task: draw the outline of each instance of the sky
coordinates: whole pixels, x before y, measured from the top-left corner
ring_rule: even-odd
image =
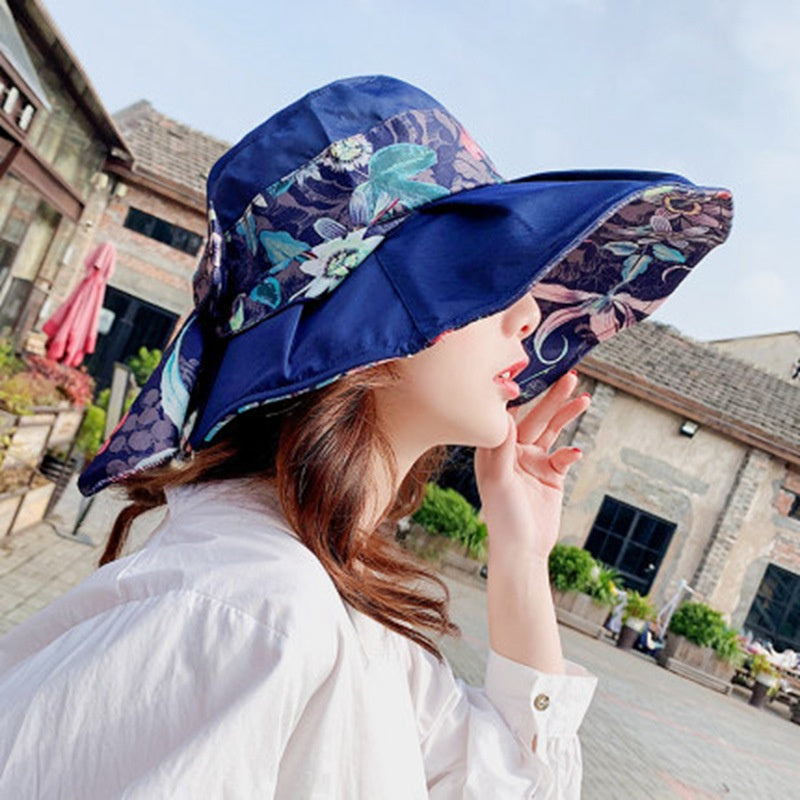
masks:
[[[698,184],[732,189],[736,220],[728,242],[711,253],[654,317],[701,341],[800,329],[800,273],[792,237],[800,226],[796,205],[800,174],[800,4],[794,0],[558,0],[405,0],[401,3],[380,0],[290,1],[127,0],[43,0],[111,113],[144,98],[166,115],[232,143],[270,115],[310,90],[337,78],[359,74],[388,73],[420,86],[441,101],[463,123],[507,178],[556,169],[623,168],[678,172]]]

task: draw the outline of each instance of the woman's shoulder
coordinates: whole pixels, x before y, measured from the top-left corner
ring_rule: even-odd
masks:
[[[115,580],[122,592],[129,596],[174,591],[199,595],[234,609],[258,622],[288,634],[298,628],[306,629],[317,620],[328,626],[338,618],[346,622],[347,613],[333,583],[319,561],[290,528],[281,514],[263,503],[259,497],[248,495],[241,485],[228,481],[212,486],[188,487],[168,494],[169,514],[148,544],[120,568]]]

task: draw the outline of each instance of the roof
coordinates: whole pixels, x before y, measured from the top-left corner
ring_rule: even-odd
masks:
[[[50,105],[37,73],[22,39],[6,0],[0,0],[0,50],[42,105],[49,110]]]
[[[787,337],[791,337],[800,340],[800,330],[791,330],[787,331],[754,335],[711,340],[711,344],[720,344],[732,342],[746,342],[765,339],[770,340]]]
[[[783,380],[742,360],[726,354],[711,344],[702,343],[684,336],[670,326],[652,322],[645,322],[623,332],[598,346],[582,363],[580,371],[636,396],[643,398],[796,464],[800,464],[800,385]]]
[[[23,27],[34,43],[43,52],[49,63],[58,73],[61,80],[68,86],[81,109],[87,114],[99,136],[109,147],[113,156],[124,161],[130,158],[118,130],[71,48],[39,0],[9,0],[8,5],[17,24]],[[27,81],[27,75],[21,76]]]
[[[157,179],[165,179],[171,184],[184,187],[205,197],[206,179],[210,168],[222,154],[230,148],[230,144],[194,129],[159,112],[146,100],[142,100],[114,114],[114,118],[134,156],[133,172]]]

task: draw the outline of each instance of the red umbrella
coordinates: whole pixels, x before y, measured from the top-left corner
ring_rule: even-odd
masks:
[[[76,367],[81,364],[85,356],[94,352],[96,343],[99,318],[107,282],[113,271],[115,260],[115,250],[112,244],[106,242],[98,246],[85,262],[86,273],[81,281],[66,300],[43,326],[43,331],[48,335],[47,350],[48,358]]]

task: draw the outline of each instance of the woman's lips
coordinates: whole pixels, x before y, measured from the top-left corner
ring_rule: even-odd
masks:
[[[528,364],[528,360],[522,360],[514,364],[496,376],[493,381],[501,385],[511,400],[515,399],[520,396],[521,391],[519,386],[513,379],[522,372]]]

